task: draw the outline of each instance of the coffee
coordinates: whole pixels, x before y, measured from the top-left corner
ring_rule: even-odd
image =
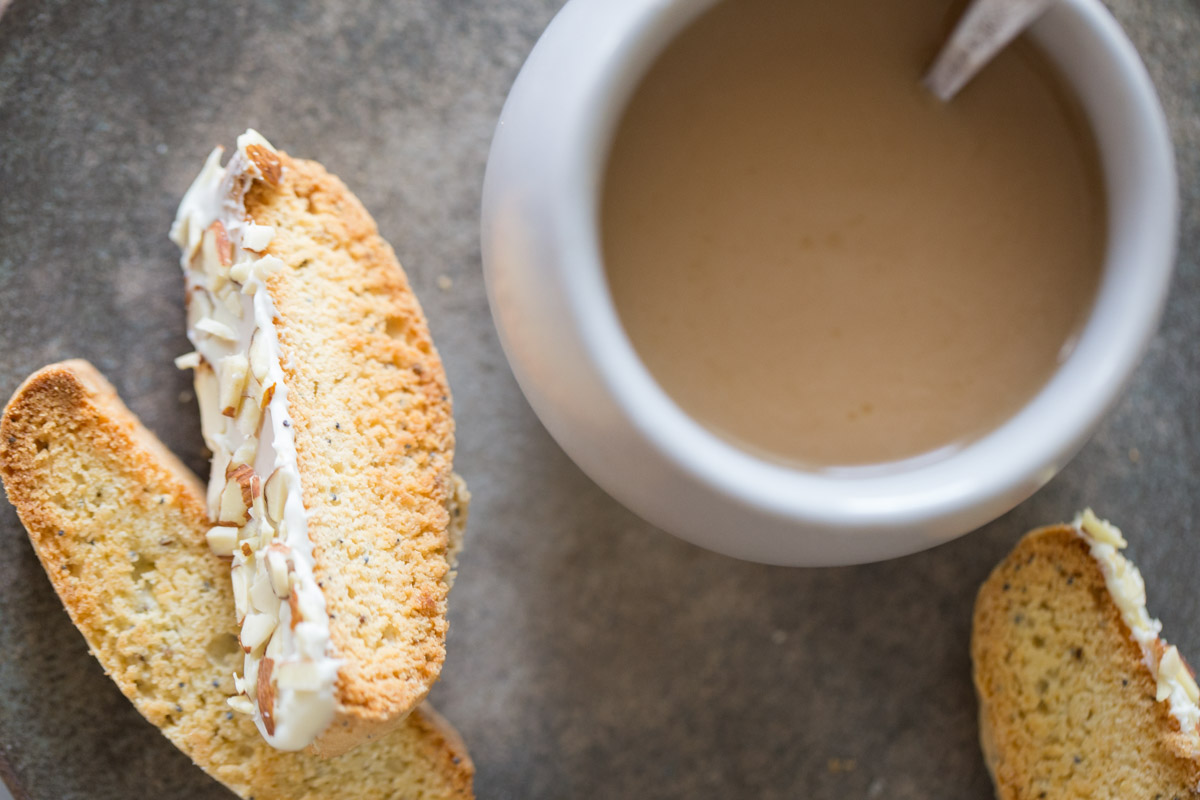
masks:
[[[1035,395],[1067,354],[1095,296],[1105,246],[1106,205],[1096,149],[1081,109],[1041,53],[1023,40],[1008,48],[950,104],[939,104],[918,82],[964,3],[950,0],[728,0],[702,16],[669,46],[639,85],[618,127],[608,162],[601,208],[602,252],[616,309],[634,348],[661,386],[688,415],[745,450],[807,469],[880,464],[954,449],[1003,423]]]

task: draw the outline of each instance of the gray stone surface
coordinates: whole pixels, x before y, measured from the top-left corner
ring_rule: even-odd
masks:
[[[1182,254],[1163,328],[1125,396],[1084,452],[1035,498],[979,532],[925,554],[857,569],[787,570],[735,562],[685,545],[639,521],[588,481],[552,442],[529,410],[506,367],[488,316],[479,266],[478,203],[487,147],[505,92],[559,0],[434,0],[236,3],[72,2],[66,0],[15,0],[0,20],[0,391],[6,397],[29,371],[61,357],[86,356],[110,376],[134,410],[197,470],[204,464],[188,379],[171,368],[172,357],[186,350],[175,252],[165,236],[175,205],[208,148],[252,124],[292,153],[318,158],[357,191],[399,253],[426,308],[454,387],[460,428],[459,466],[475,492],[469,543],[452,601],[449,659],[434,701],[460,728],[477,762],[481,798],[640,797],[989,798],[990,785],[978,752],[967,647],[972,598],[979,583],[1024,530],[1092,503],[1128,530],[1134,555],[1150,578],[1150,606],[1185,652],[1200,657],[1200,540],[1200,81],[1200,5],[1194,0],[1112,0],[1111,5],[1147,59],[1171,118],[1184,194]],[[45,580],[12,509],[0,502],[0,746],[16,796],[39,800],[228,797],[134,712],[90,657]]]

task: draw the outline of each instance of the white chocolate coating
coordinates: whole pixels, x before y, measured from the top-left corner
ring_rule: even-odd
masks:
[[[189,301],[189,337],[198,355],[181,357],[179,366],[194,369],[204,438],[213,455],[207,499],[209,516],[219,524],[208,538],[219,556],[231,542],[231,528],[236,528],[231,571],[245,661],[242,675],[234,678],[240,694],[229,701],[233,709],[252,714],[264,740],[281,751],[306,748],[329,724],[335,713],[334,687],[340,663],[332,653],[325,599],[313,575],[313,556],[288,404],[288,393],[275,324],[276,309],[266,285],[267,276],[286,267],[277,257],[262,254],[274,236],[274,229],[246,219],[244,196],[253,181],[265,177],[246,148],[274,154],[274,148],[252,129],[239,137],[237,149],[226,168],[220,165],[223,148],[215,148],[181,203],[170,236],[181,249]]]
[[[1089,543],[1091,555],[1096,559],[1105,577],[1108,589],[1121,612],[1123,619],[1142,651],[1144,661],[1157,683],[1157,701],[1167,701],[1171,715],[1179,722],[1181,732],[1188,738],[1194,756],[1200,754],[1200,689],[1174,646],[1169,646],[1159,659],[1155,645],[1161,631],[1161,622],[1150,617],[1146,608],[1145,584],[1139,570],[1119,552],[1127,544],[1119,529],[1096,516],[1089,507],[1078,515],[1073,524],[1078,533]]]

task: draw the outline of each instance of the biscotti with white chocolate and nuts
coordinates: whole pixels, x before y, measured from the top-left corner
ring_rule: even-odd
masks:
[[[245,663],[237,681],[235,706],[252,715],[265,739],[275,747],[334,755],[388,730],[421,702],[440,673],[445,651],[447,592],[451,578],[455,509],[464,506],[465,488],[452,472],[454,433],[449,388],[420,307],[395,256],[362,206],[343,184],[314,162],[289,158],[252,130],[246,132],[224,168],[218,147],[182,201],[171,238],[180,246],[188,293],[189,336],[196,349],[178,362],[194,369],[204,437],[214,455],[207,499],[213,549],[233,558],[231,575]]]
[[[1146,613],[1144,584],[1139,571],[1119,552],[1126,544],[1119,530],[1086,511],[1073,524],[1035,530],[1026,536],[983,584],[976,601],[972,642],[974,679],[979,699],[981,743],[1000,800],[1033,800],[1040,798],[1180,799],[1200,795],[1200,690],[1177,649],[1159,637],[1161,625]]]
[[[102,666],[141,713],[202,768],[244,798],[259,800],[392,800],[463,800],[472,797],[473,767],[457,734],[427,706],[420,707],[386,736],[331,760],[276,750],[265,743],[249,717],[231,712],[225,702],[233,689],[233,672],[241,663],[227,560],[212,554],[205,540],[208,528],[201,485],[123,405],[110,385],[86,362],[70,361],[40,369],[17,390],[0,420],[0,474],[50,580]]]

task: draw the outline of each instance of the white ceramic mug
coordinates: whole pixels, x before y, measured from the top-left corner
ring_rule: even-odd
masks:
[[[997,518],[1040,488],[1075,454],[1116,399],[1156,329],[1169,284],[1177,232],[1177,188],[1170,142],[1161,106],[1135,50],[1099,0],[1060,0],[1029,31],[1081,99],[1098,143],[1108,197],[1108,247],[1097,299],[1076,347],[1045,387],[1022,410],[996,430],[939,461],[839,477],[789,468],[739,450],[692,420],[666,395],[639,359],[619,323],[605,280],[598,229],[599,199],[611,136],[636,85],[668,42],[716,0],[570,0],[548,27],[523,68],[505,104],[493,141],[483,193],[482,246],[489,301],[504,350],[526,397],[553,437],[592,479],[644,519],[702,547],[745,559],[785,565],[826,565],[864,562],[908,554],[948,540]]]

